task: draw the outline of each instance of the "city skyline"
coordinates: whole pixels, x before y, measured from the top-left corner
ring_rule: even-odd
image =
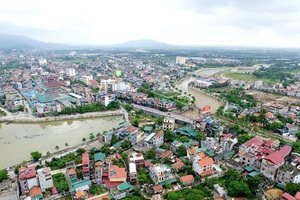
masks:
[[[101,45],[117,44],[131,40],[150,39],[174,45],[206,45],[229,46],[299,47],[300,43],[300,2],[291,0],[287,1],[271,0],[262,1],[255,0],[250,3],[246,1],[229,0],[211,1],[200,1],[192,0],[186,1],[178,0],[172,1],[168,0],[162,1],[139,1],[135,0],[125,1],[114,0],[110,1],[92,1],[84,2],[62,1],[42,1],[31,0],[26,2],[15,0],[9,2],[5,1],[0,3],[0,28],[4,34],[23,35],[40,41],[70,44]]]

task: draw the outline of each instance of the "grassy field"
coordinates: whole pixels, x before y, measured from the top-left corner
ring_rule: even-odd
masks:
[[[216,76],[220,76],[229,78],[236,79],[247,82],[248,81],[254,81],[263,80],[261,81],[266,82],[272,84],[276,83],[275,81],[268,79],[266,79],[258,78],[254,76],[250,73],[244,73],[234,72],[230,72],[226,71],[228,72],[220,72],[214,75]]]

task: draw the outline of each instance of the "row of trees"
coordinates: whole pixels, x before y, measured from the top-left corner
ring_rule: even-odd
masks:
[[[68,114],[68,115],[78,113],[96,112],[101,112],[108,111],[108,110],[112,111],[116,110],[120,108],[120,103],[117,101],[111,101],[106,107],[100,103],[93,104],[89,104],[80,106],[74,108],[72,107],[68,107],[59,113],[58,113],[59,115]]]

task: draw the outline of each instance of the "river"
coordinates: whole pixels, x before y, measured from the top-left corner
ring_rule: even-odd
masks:
[[[222,104],[223,103],[219,101],[213,97],[212,97],[207,94],[200,92],[199,89],[188,87],[188,84],[193,81],[197,80],[197,78],[195,77],[188,77],[183,80],[176,83],[175,86],[176,87],[180,90],[181,90],[187,94],[191,94],[191,96],[195,96],[195,104],[198,108],[202,108],[207,105],[211,105],[211,112],[215,112]],[[220,69],[214,68],[216,69],[205,69],[197,72],[197,75],[208,76],[212,75],[222,70]],[[199,115],[195,110],[193,111],[187,111],[181,114],[183,116],[191,118],[197,117]]]
[[[55,146],[59,146],[60,150],[66,148],[65,143],[69,143],[69,146],[74,146],[82,143],[82,139],[84,136],[88,142],[89,140],[89,134],[93,132],[95,136],[99,133],[103,133],[104,130],[109,130],[123,122],[123,116],[113,116],[111,117],[103,117],[87,119],[69,120],[49,122],[29,123],[14,123],[8,124],[4,123],[0,124],[0,146],[1,144],[0,153],[0,169],[6,168],[6,167],[20,163],[24,160],[29,160],[31,151],[40,151],[44,156],[48,150],[51,153],[56,151]]]

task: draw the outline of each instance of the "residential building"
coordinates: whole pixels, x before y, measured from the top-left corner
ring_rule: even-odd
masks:
[[[176,64],[180,64],[183,65],[186,63],[186,59],[188,58],[181,56],[176,56]]]
[[[151,179],[155,182],[153,183],[158,184],[169,179],[171,173],[171,169],[167,166],[163,164],[152,164],[149,168],[149,172]]]
[[[3,180],[0,184],[0,200],[8,200],[6,199],[13,200],[19,200],[19,195],[20,197],[19,190],[19,189],[17,181],[7,180]]]
[[[238,143],[238,141],[237,137],[232,134],[221,134],[220,137],[220,147],[222,148],[223,152],[226,151],[232,151],[234,145]]]
[[[136,164],[132,162],[130,162],[129,165],[129,179],[130,183],[136,183],[137,181],[137,175]]]
[[[161,146],[163,144],[164,140],[164,134],[163,134],[164,132],[162,130],[156,133],[152,133],[148,136],[145,138],[144,142],[144,146],[149,149],[152,148],[157,148]]]
[[[31,200],[41,200],[45,199],[43,197],[42,191],[39,186],[34,186],[30,189],[29,193],[31,198]]]
[[[131,162],[135,163],[137,168],[143,168],[144,166],[144,159],[143,154],[134,152],[133,151],[130,155],[129,153],[128,159],[129,157],[129,162]]]
[[[165,117],[162,123],[162,127],[164,131],[169,130],[173,131],[175,127],[175,118],[167,117]]]
[[[124,182],[124,183],[118,185],[117,187],[110,190],[110,193],[114,200],[115,199],[120,199],[124,198],[129,195],[130,191],[134,190],[133,189],[133,186],[129,183],[128,182]]]
[[[75,77],[76,73],[75,69],[71,68],[67,68],[69,69],[66,69],[66,74],[71,77]]]
[[[109,172],[108,177],[111,183],[112,182],[125,182],[127,178],[126,168],[125,170],[125,168],[121,168],[115,165],[111,165],[109,169]]]
[[[115,84],[116,80],[110,79],[106,80],[101,80],[101,84],[100,91],[102,92],[109,93],[113,91],[113,85]]]
[[[82,76],[80,77],[80,81],[84,82],[87,86],[88,85],[90,80],[93,80],[93,76],[89,75],[91,76]]]
[[[37,171],[39,183],[41,189],[44,193],[46,190],[46,189],[51,188],[54,186],[52,177],[50,168],[48,167],[40,169],[37,170]]]
[[[193,148],[185,150],[187,151],[187,158],[188,158],[190,163],[193,163],[197,155],[197,153],[196,149]]]
[[[280,166],[278,169],[276,177],[276,182],[283,185],[286,185],[286,183],[291,182],[296,183],[300,183],[300,165],[296,166],[292,166],[291,164],[287,164]]]
[[[291,147],[289,145],[285,145],[278,151],[272,153],[262,159],[262,161],[260,171],[264,176],[274,181],[275,181],[275,177],[277,173],[278,168],[284,165],[285,160],[283,159],[288,155],[289,155],[291,151]]]
[[[93,165],[95,165],[94,174],[94,178],[97,183],[100,183],[102,181],[103,167],[103,163],[102,161],[98,161]]]
[[[68,180],[70,184],[74,183],[78,181],[76,170],[76,166],[74,162],[72,160],[71,162],[67,162],[66,165],[66,174],[67,180]]]
[[[38,186],[39,185],[38,182],[36,175],[36,171],[34,166],[33,166],[25,168],[26,167],[20,167],[19,170],[19,176],[18,180],[20,184],[20,187],[22,194],[27,193],[28,193],[30,189],[34,186]]]
[[[89,180],[90,178],[90,167],[89,154],[87,153],[83,153],[82,156],[82,167],[83,179],[85,180]]]
[[[107,94],[102,96],[101,97],[101,103],[105,106],[106,106],[110,103],[115,100],[115,95],[113,94]]]
[[[193,175],[188,175],[184,176],[181,176],[180,179],[181,182],[184,186],[188,186],[193,184],[194,183],[194,179]]]
[[[210,157],[204,157],[203,159],[196,161],[194,161],[193,166],[193,170],[199,174],[199,175],[203,177],[214,173],[214,170],[212,166],[214,163],[213,159]]]
[[[177,172],[184,166],[186,165],[182,162],[178,162],[174,164],[171,166],[171,169],[175,171],[176,172]]]
[[[175,140],[171,143],[170,148],[173,152],[177,152],[178,148],[183,144],[180,142],[181,141]]]

